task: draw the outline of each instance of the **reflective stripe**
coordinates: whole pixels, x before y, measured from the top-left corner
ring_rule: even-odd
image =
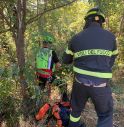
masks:
[[[78,117],[76,118],[71,115],[70,116],[70,120],[73,122],[78,122],[80,119],[80,117]]]
[[[70,50],[69,50],[67,46],[65,53],[66,51],[66,54],[69,54],[73,56],[75,54]]]
[[[81,84],[83,82],[80,82],[75,76],[75,80],[79,83]]]
[[[78,67],[73,67],[73,70],[78,73],[81,74],[92,76],[100,78],[112,78],[112,73],[108,73],[96,72],[89,71],[77,68]]]
[[[118,50],[114,50],[112,53],[112,55],[117,55],[118,54]]]
[[[50,50],[50,55],[48,59],[48,69],[52,68],[51,67],[52,59],[52,50]]]
[[[90,11],[92,12],[88,12],[86,16],[87,18],[90,14],[91,15],[95,14],[98,15],[105,17],[105,15],[103,13],[95,11]]]
[[[77,52],[74,54],[74,58],[83,57],[81,56],[95,55],[101,55],[108,56],[112,56],[113,52],[109,50],[97,49],[92,49],[88,50],[84,50]]]

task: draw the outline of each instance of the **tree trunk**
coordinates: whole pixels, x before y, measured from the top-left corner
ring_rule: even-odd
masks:
[[[26,26],[25,25],[26,8],[26,0],[18,0],[17,3],[17,24],[16,22],[17,26],[17,29],[14,34],[15,41],[16,45],[17,56],[19,69],[20,70],[19,73],[20,78],[21,90],[22,90],[21,92],[23,97],[27,96],[26,95],[26,91],[27,85],[24,75],[25,61],[25,60],[24,43],[24,35]]]
[[[17,16],[15,28],[13,31],[13,36],[15,40],[16,48],[17,57],[18,61],[19,73],[20,80],[21,90],[21,94],[23,98],[22,107],[23,114],[24,116],[25,121],[26,119],[27,117],[28,119],[28,106],[27,102],[28,98],[28,92],[27,94],[28,90],[27,89],[28,87],[25,76],[25,50],[24,52],[25,48],[25,41],[24,37],[26,26],[25,22],[26,14],[26,0],[18,0],[17,3]]]

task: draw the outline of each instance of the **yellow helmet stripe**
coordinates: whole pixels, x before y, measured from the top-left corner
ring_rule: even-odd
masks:
[[[92,12],[88,12],[86,16],[87,17],[90,15],[96,14],[101,16],[104,17],[106,16],[103,14],[103,13],[95,11],[90,11]]]

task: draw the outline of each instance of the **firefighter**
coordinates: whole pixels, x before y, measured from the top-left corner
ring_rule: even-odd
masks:
[[[113,115],[113,102],[111,89],[108,83],[109,79],[113,78],[112,77],[112,67],[114,63],[116,56],[118,52],[116,45],[116,39],[114,35],[110,32],[102,28],[102,26],[105,21],[105,17],[104,15],[99,8],[92,8],[92,9],[88,11],[86,16],[85,19],[86,24],[85,22],[84,30],[77,34],[71,39],[65,52],[63,58],[63,63],[68,64],[69,64],[73,63],[74,79],[72,91],[71,102],[72,111],[70,117],[69,127],[83,127],[87,126],[84,124],[80,124],[81,113],[84,108],[87,101],[90,97],[94,105],[98,117],[97,126],[98,127],[113,127],[113,123],[112,119]]]
[[[57,56],[56,52],[51,49],[50,48],[50,44],[54,42],[54,37],[49,33],[45,33],[43,36],[43,44],[39,51],[38,52],[36,56],[36,68],[37,72],[36,73],[39,81],[39,85],[42,91],[45,87],[46,83],[48,80],[49,79],[50,79],[50,83],[52,83],[52,82],[55,78],[54,74],[53,73],[55,68],[59,69],[58,68],[62,65],[59,62],[59,60]]]

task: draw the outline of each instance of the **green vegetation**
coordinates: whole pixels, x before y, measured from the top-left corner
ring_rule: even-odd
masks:
[[[104,27],[112,32],[116,35],[118,43],[119,54],[115,64],[113,68],[113,79],[110,84],[111,84],[113,90],[113,94],[115,102],[115,113],[117,113],[115,119],[115,123],[118,127],[122,127],[124,124],[124,117],[121,113],[124,109],[124,45],[124,1],[122,0],[72,0],[1,0],[0,5],[0,69],[0,126],[2,126],[2,122],[8,127],[19,127],[19,122],[21,121],[20,127],[24,126],[22,121],[27,121],[32,127],[34,122],[30,123],[29,121],[32,121],[33,116],[36,111],[35,102],[39,95],[36,95],[35,87],[37,86],[36,76],[34,68],[35,64],[35,56],[41,42],[42,38],[41,34],[47,31],[51,33],[55,36],[55,41],[52,48],[56,50],[61,61],[62,56],[67,44],[66,44],[71,37],[78,32],[83,29],[84,21],[84,17],[88,9],[95,6],[98,6],[102,9],[106,16],[106,24],[104,24]],[[70,66],[64,67],[63,65],[62,73],[58,71],[58,76],[62,77],[63,81],[68,83],[68,87],[70,88],[70,82],[72,82],[71,78],[73,74]],[[87,121],[91,119],[87,117]],[[57,82],[61,84],[60,80]],[[118,121],[116,120],[121,119]],[[26,126],[29,127],[29,125]]]

